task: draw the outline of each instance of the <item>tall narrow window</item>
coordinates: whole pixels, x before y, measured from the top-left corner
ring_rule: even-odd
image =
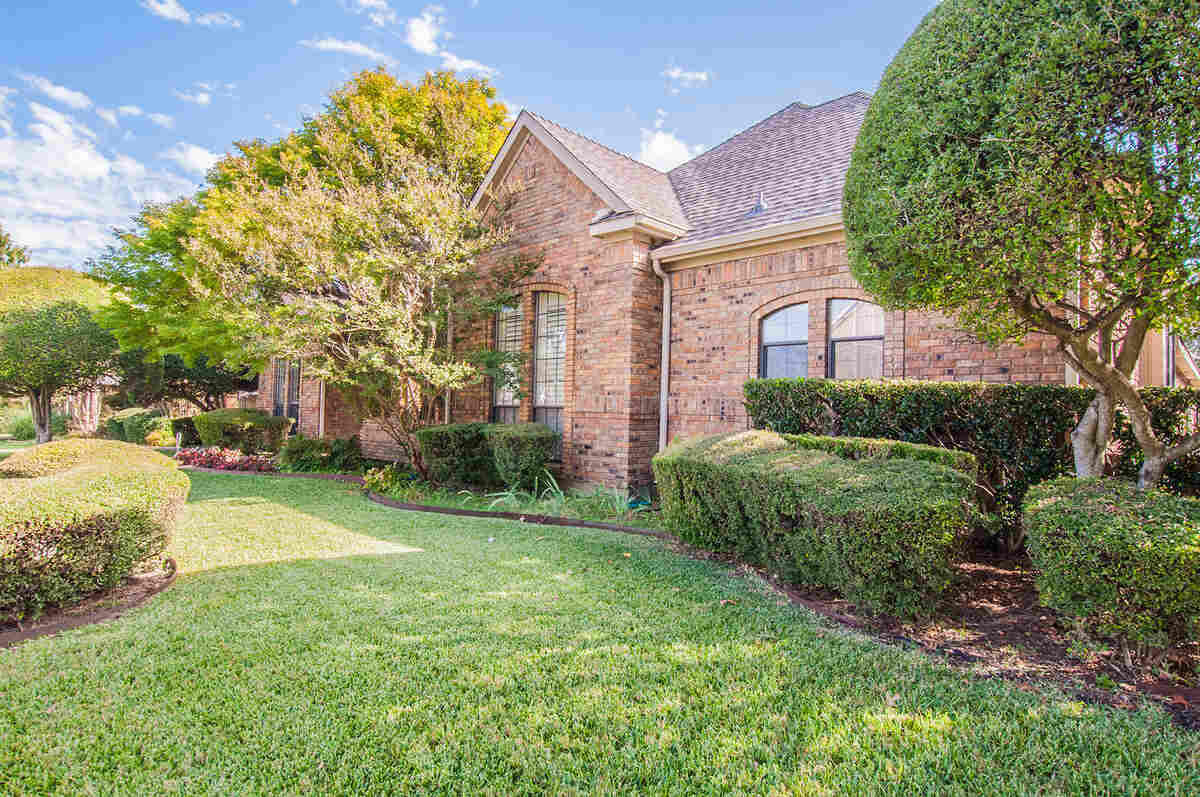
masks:
[[[521,309],[517,307],[503,307],[497,315],[495,336],[497,352],[516,354],[521,353],[523,346],[523,319]],[[514,423],[518,422],[519,401],[517,395],[517,387],[512,381],[516,374],[515,366],[508,366],[509,384],[494,384],[493,391],[492,421],[498,423]]]
[[[535,295],[535,335],[533,377],[533,393],[534,421],[548,426],[560,435],[556,449],[555,460],[561,460],[565,382],[566,326],[566,310],[565,297],[560,293],[540,292]]]
[[[289,433],[295,433],[298,427],[300,415],[300,394],[301,366],[299,361],[292,361],[288,368],[288,383],[286,416],[293,419],[293,425]]]
[[[285,403],[287,394],[288,368],[287,362],[282,360],[273,360],[272,408],[272,415],[282,417],[286,415],[286,407]]]
[[[884,311],[880,306],[868,302],[845,299],[834,299],[829,302],[828,324],[829,334],[828,376],[835,379],[881,379],[883,375],[884,339]]]
[[[761,323],[761,336],[759,374],[765,378],[795,378],[808,376],[808,347],[809,309],[806,303],[783,308],[765,317]]]

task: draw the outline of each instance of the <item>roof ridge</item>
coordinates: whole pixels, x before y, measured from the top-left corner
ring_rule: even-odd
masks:
[[[638,160],[633,158],[627,154],[617,150],[573,129],[569,128],[532,111],[527,111],[541,122],[550,124],[589,142],[618,156],[638,166],[652,171],[661,175],[667,176],[668,174]]]
[[[869,100],[871,95],[860,90],[813,105],[809,105],[799,101],[792,102],[775,112],[746,128],[730,136],[725,140],[677,166],[667,173],[668,177],[677,170],[713,152],[739,137],[746,134],[782,114],[793,109],[800,110],[812,110],[856,96]]]

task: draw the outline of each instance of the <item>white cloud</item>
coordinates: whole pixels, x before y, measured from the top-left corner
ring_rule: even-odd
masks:
[[[190,24],[192,20],[191,15],[177,0],[143,0],[141,3],[142,7],[161,18],[186,24]]]
[[[70,115],[33,101],[28,105],[32,118],[26,130],[20,131],[0,125],[7,135],[0,135],[0,217],[13,236],[33,249],[34,262],[76,267],[114,241],[110,230],[115,226],[125,226],[145,201],[162,202],[194,192],[197,183],[167,169],[150,169],[131,157],[102,150],[93,131]],[[13,91],[0,89],[0,114]]]
[[[155,15],[168,20],[186,24],[194,22],[198,25],[206,27],[217,27],[242,28],[242,22],[227,12],[222,11],[202,13],[194,16],[177,0],[142,0],[141,6]]]
[[[207,27],[227,27],[237,29],[242,28],[242,22],[227,12],[210,12],[195,17],[195,22],[199,25]]]
[[[669,80],[670,89],[673,94],[678,94],[682,88],[690,88],[707,84],[711,79],[711,73],[707,71],[691,71],[685,70],[678,66],[669,66],[660,74]]]
[[[357,13],[366,14],[373,25],[380,27],[395,24],[398,20],[398,15],[390,6],[387,0],[351,0],[351,9]]]
[[[439,6],[427,6],[419,16],[408,19],[405,25],[405,41],[416,52],[427,55],[433,55],[438,54],[440,47],[437,39],[446,36],[443,29],[445,22],[444,9]]]
[[[693,158],[703,150],[701,146],[689,146],[672,132],[661,130],[661,121],[666,114],[662,114],[656,122],[656,130],[641,128],[641,147],[638,160],[652,167],[665,172]]]
[[[448,51],[443,51],[439,54],[442,59],[442,67],[445,69],[468,72],[475,72],[487,77],[494,77],[499,74],[498,70],[494,68],[470,59],[463,59]]]
[[[212,97],[210,93],[206,91],[198,91],[190,93],[176,90],[172,93],[180,100],[202,106],[206,106],[211,103]]]
[[[14,130],[11,118],[11,111],[10,98],[17,93],[17,90],[7,86],[0,85],[0,130],[10,136],[14,134]]]
[[[205,173],[219,160],[220,156],[204,148],[181,141],[162,153],[160,157],[174,162],[186,171],[201,174]]]
[[[327,37],[315,40],[303,40],[298,43],[303,46],[327,52],[338,52],[374,60],[388,65],[395,63],[393,58],[360,42],[348,40],[343,40],[331,37]]]
[[[656,117],[654,125],[655,129],[657,130],[662,128],[668,115],[666,111],[660,108],[656,110]]]
[[[168,129],[174,127],[174,121],[173,117],[167,114],[159,113],[147,113],[147,118],[156,125]]]
[[[117,110],[120,115],[125,116],[139,117],[144,115],[144,111],[140,107],[133,105],[121,105]]]
[[[33,88],[53,100],[76,110],[86,109],[92,106],[92,101],[86,94],[58,85],[43,77],[35,75],[22,73],[20,77]]]
[[[119,126],[118,115],[117,111],[112,109],[97,107],[96,110],[97,115],[113,127]]]

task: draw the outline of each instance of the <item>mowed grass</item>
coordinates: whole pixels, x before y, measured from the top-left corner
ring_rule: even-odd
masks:
[[[1130,713],[1084,705],[1052,690],[1028,693],[830,628],[717,565],[680,557],[658,540],[609,533],[400,512],[368,503],[352,488],[337,483],[193,473],[193,493],[173,550],[183,571],[175,586],[123,619],[0,650],[0,793],[9,794],[398,794],[658,794],[1200,794],[1200,735],[1179,731],[1156,708]]]
[[[0,462],[17,451],[34,445],[34,441],[18,441],[7,439],[0,439]]]

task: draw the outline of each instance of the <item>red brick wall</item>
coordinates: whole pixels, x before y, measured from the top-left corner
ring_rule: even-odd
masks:
[[[809,303],[809,375],[826,375],[826,317],[829,298],[869,299],[849,273],[844,240],[829,236],[822,242],[781,251],[689,267],[671,268],[673,297],[669,417],[670,437],[717,433],[745,428],[748,422],[742,402],[742,384],[758,375],[760,323],[764,316],[794,303]],[[944,319],[926,314],[898,311],[885,313],[884,378],[1063,383],[1066,365],[1047,336],[1032,337],[1023,347],[1009,346],[994,350],[955,329]]]

